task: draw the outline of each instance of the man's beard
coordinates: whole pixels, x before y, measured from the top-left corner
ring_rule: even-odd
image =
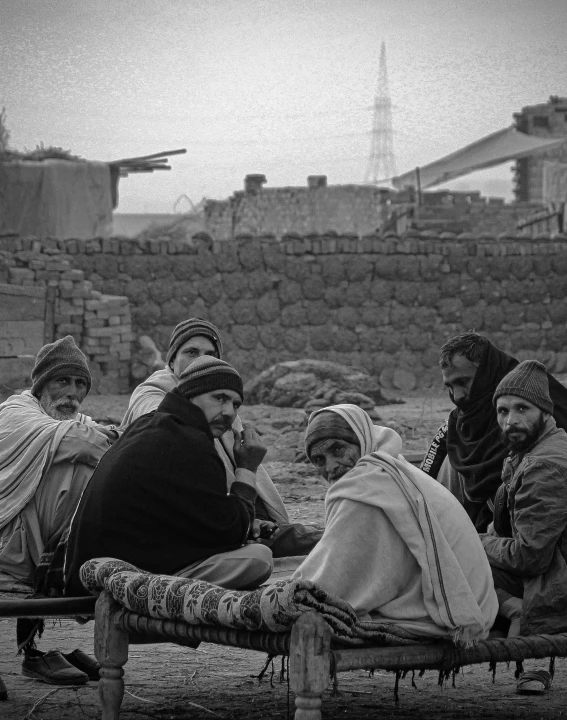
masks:
[[[79,409],[80,404],[76,401],[66,399],[64,400],[54,401],[49,393],[44,390],[41,394],[39,400],[42,407],[49,416],[58,421],[75,419]]]
[[[542,411],[539,419],[530,431],[524,430],[518,431],[513,429],[506,431],[502,431],[500,433],[503,444],[513,452],[518,453],[525,451],[535,443],[543,430],[545,425],[545,419]],[[522,439],[520,439],[513,441],[508,437],[508,432],[513,434],[520,431],[523,435]]]

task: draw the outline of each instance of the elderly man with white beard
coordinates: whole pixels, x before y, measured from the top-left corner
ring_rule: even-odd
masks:
[[[100,459],[118,436],[116,429],[97,424],[89,417],[80,413],[79,409],[91,386],[91,377],[86,358],[70,335],[40,348],[33,371],[31,389],[10,397],[0,405],[0,591],[28,591],[33,587],[35,571],[46,549],[54,549],[68,527],[83,491]],[[25,652],[22,673],[52,684],[78,684],[96,676],[96,663],[79,650],[64,657],[57,650],[45,654],[31,648],[35,624],[18,621],[18,642]]]
[[[489,564],[476,530],[459,502],[449,491],[403,458],[401,437],[391,428],[376,426],[362,409],[353,405],[334,405],[311,414],[306,432],[306,453],[317,470],[331,485],[325,500],[326,525],[323,537],[295,573],[293,578],[314,581],[328,592],[348,602],[362,619],[394,624],[420,637],[450,638],[464,644],[485,638],[495,618],[498,606]]]

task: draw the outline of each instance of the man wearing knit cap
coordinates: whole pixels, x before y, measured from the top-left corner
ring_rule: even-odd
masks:
[[[193,317],[178,324],[173,330],[166,358],[166,367],[155,372],[133,391],[121,428],[127,428],[134,420],[156,409],[167,394],[178,386],[181,375],[191,363],[200,357],[209,356],[221,359],[223,349],[219,331],[213,324],[199,317]],[[259,465],[257,473],[256,517],[260,520],[277,524],[279,528],[271,538],[263,540],[272,548],[275,557],[299,556],[308,554],[321,537],[322,531],[314,527],[290,522],[289,516],[277,489],[263,465]],[[234,480],[235,460],[233,456],[233,435],[230,429],[221,437],[215,438],[215,447],[225,466],[227,490]],[[233,428],[239,431],[243,430],[240,418],[236,415]]]
[[[500,484],[502,468],[509,449],[503,444],[492,398],[499,383],[518,363],[517,359],[495,346],[484,336],[475,332],[467,332],[452,338],[441,347],[439,361],[444,384],[455,407],[434,437],[427,452],[421,468],[444,485],[459,499],[479,532],[485,532],[492,519],[494,496]],[[553,414],[558,426],[567,429],[567,389],[548,372],[549,391],[554,405]]]
[[[567,433],[555,424],[546,368],[536,360],[526,360],[518,365],[501,380],[494,393],[493,400],[503,441],[509,450],[502,472],[502,482],[496,494],[493,526],[481,538],[491,566],[500,605],[499,614],[511,620],[509,635],[567,632]]]
[[[80,413],[79,409],[91,386],[91,378],[86,358],[70,335],[40,348],[32,373],[32,389],[12,396],[0,405],[0,590],[31,590],[34,578],[34,572],[45,550],[54,548],[68,526],[81,494],[100,459],[119,434],[113,429],[97,424],[89,417]],[[58,684],[87,682],[87,676],[66,663],[60,654],[33,652],[27,647],[23,667],[24,674]]]
[[[143,415],[130,425],[101,461],[82,497],[71,526],[65,563],[65,592],[70,596],[84,593],[79,576],[80,565],[94,557],[108,556],[126,561],[148,572],[196,578],[233,589],[255,588],[268,578],[273,567],[271,550],[254,541],[255,502],[257,494],[257,472],[266,451],[255,431],[245,425],[242,431],[232,430],[235,476],[228,493],[224,466],[214,443],[231,428],[243,398],[242,380],[234,368],[220,359],[206,356],[196,360],[181,373],[178,386],[167,393],[155,412]]]

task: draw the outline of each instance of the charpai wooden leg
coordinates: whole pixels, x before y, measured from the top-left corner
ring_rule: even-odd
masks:
[[[321,720],[322,695],[329,682],[330,672],[330,647],[331,635],[330,628],[320,615],[311,611],[301,615],[292,628],[290,654],[290,684],[296,695],[296,705],[295,720]]]
[[[105,591],[99,597],[96,604],[95,619],[95,654],[98,661],[101,665],[99,687],[99,696],[102,713],[102,720],[118,720],[119,716],[121,703],[124,695],[123,666],[128,661],[128,634],[116,626],[113,621],[113,616],[120,606],[114,601],[110,594]]]

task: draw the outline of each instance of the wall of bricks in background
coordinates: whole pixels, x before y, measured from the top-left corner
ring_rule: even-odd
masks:
[[[0,237],[0,283],[33,286],[49,286],[57,288],[57,296],[54,321],[56,338],[71,334],[88,358],[93,380],[93,392],[113,393],[128,392],[129,386],[131,344],[135,336],[132,332],[130,311],[128,298],[109,295],[93,289],[93,283],[85,278],[84,271],[76,267],[73,258],[69,256],[57,241],[40,242],[28,239]]]
[[[363,368],[378,375],[387,386],[396,368],[408,368],[423,388],[439,381],[438,348],[450,336],[473,328],[484,333],[499,346],[521,357],[537,357],[556,373],[567,371],[567,237],[542,236],[537,238],[422,233],[398,238],[324,236],[282,240],[243,239],[231,243],[214,242],[199,234],[192,242],[146,241],[119,239],[54,242],[59,255],[50,254],[49,245],[29,257],[21,255],[26,239],[0,239],[8,281],[32,281],[31,272],[56,272],[69,297],[61,299],[61,319],[78,328],[82,300],[84,307],[81,342],[96,368],[122,382],[129,344],[134,337],[146,333],[165,351],[174,324],[192,315],[207,317],[221,329],[227,357],[247,378],[278,361],[302,358],[328,359]],[[89,294],[89,299],[80,297],[79,287]]]
[[[314,188],[300,187],[263,188],[256,193],[236,192],[227,200],[207,202],[205,208],[205,230],[216,240],[232,240],[240,234],[250,234],[257,236],[269,233],[280,239],[287,233],[298,233],[302,235],[326,232],[331,229],[341,233],[363,234],[376,231],[383,224],[387,214],[386,203],[388,192],[374,186],[350,185],[332,185]]]

